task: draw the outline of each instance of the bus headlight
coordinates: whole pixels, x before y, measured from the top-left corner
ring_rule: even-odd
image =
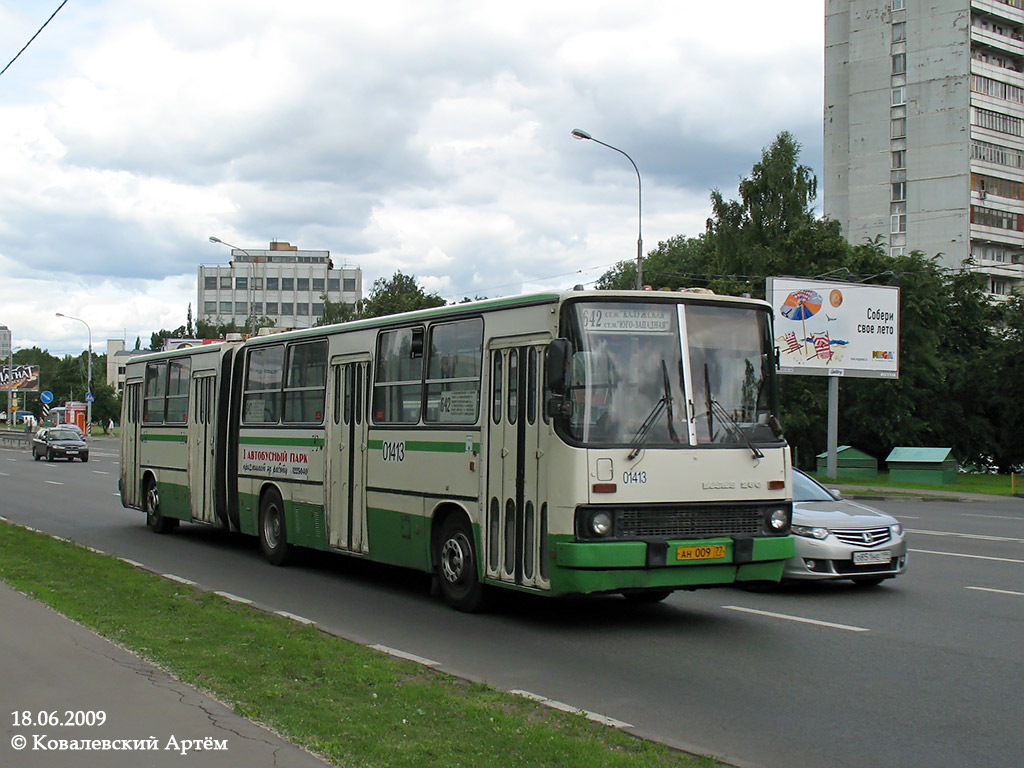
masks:
[[[595,536],[600,537],[607,536],[612,530],[612,517],[610,513],[606,511],[598,511],[591,515],[589,522],[590,532]]]
[[[774,532],[782,532],[790,525],[790,516],[788,510],[783,508],[776,508],[769,513],[768,522],[770,529]]]

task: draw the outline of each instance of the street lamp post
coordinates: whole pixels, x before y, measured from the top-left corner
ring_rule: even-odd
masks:
[[[87,410],[87,427],[85,431],[87,436],[91,434],[92,421],[91,417],[92,413],[92,401],[93,397],[92,388],[92,351],[91,328],[87,322],[79,318],[74,317],[58,312],[56,316],[81,322],[86,326],[88,333],[87,385],[87,394],[86,398]]]
[[[226,242],[221,239],[214,236],[209,236],[209,242],[217,244],[221,244],[233,249],[238,250],[246,254],[249,260],[249,275],[246,295],[247,311],[250,327],[250,334],[255,335],[256,318],[253,313],[253,304],[255,292],[254,284],[255,272],[255,264],[252,256],[248,251],[244,249]]]
[[[638,181],[638,230],[637,253],[637,274],[636,289],[641,290],[643,285],[642,276],[642,255],[643,251],[642,242],[642,185],[640,173],[633,159],[625,151],[594,138],[587,132],[577,128],[572,130],[571,135],[578,140],[589,140],[613,150],[627,158],[633,167]]]
[[[8,363],[8,385],[7,392],[8,398],[7,400],[8,414],[7,428],[13,427],[15,411],[13,396],[13,355],[17,348],[11,344],[9,352]]]

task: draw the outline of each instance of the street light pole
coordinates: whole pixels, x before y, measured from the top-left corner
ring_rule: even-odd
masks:
[[[86,326],[88,333],[87,385],[87,394],[86,398],[87,410],[87,427],[85,431],[87,436],[91,436],[92,421],[91,417],[92,413],[92,401],[93,397],[92,388],[92,351],[91,328],[87,322],[79,318],[74,317],[58,312],[56,316],[81,322]]]
[[[249,260],[249,275],[246,295],[247,301],[247,316],[249,320],[251,335],[256,335],[256,319],[253,313],[253,304],[255,292],[254,284],[255,272],[255,263],[251,254],[243,248],[238,247],[226,242],[221,239],[214,236],[209,236],[209,242],[217,244],[221,244],[233,249],[241,251],[246,254]]]
[[[571,135],[578,140],[589,140],[613,150],[621,154],[628,159],[636,173],[638,184],[638,230],[637,253],[637,272],[636,289],[641,290],[643,285],[642,274],[642,256],[643,252],[642,239],[642,185],[640,173],[633,159],[624,151],[616,147],[594,138],[587,132],[577,128],[572,130]]]

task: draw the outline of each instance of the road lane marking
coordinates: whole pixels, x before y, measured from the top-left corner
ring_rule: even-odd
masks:
[[[909,551],[914,553],[939,555],[999,562],[1006,562],[1011,563],[1024,564],[1024,560],[1017,559],[996,557],[956,553],[926,550],[910,549]]]
[[[46,479],[45,483],[50,484],[57,485],[59,486],[65,484],[57,481],[47,480]]]
[[[589,720],[605,725],[621,729],[633,729],[633,725],[613,718],[576,707],[523,690],[516,689],[509,692],[542,704],[551,708],[568,713],[581,714]]]
[[[370,648],[394,657],[412,662],[429,667],[437,667],[441,666],[440,662],[432,660],[413,654],[379,644],[370,645]]]
[[[974,514],[970,514],[966,513],[962,516],[968,517],[972,517],[988,519],[1011,520],[1019,521],[1021,518],[1018,516],[1013,516]]]
[[[1009,590],[971,586],[966,586],[965,589],[1000,594],[1024,597],[1024,592],[1020,592]]]
[[[866,628],[829,622],[784,614],[742,607],[738,606],[727,605],[722,607],[726,609],[774,618],[826,627],[848,631],[859,632],[867,632],[871,630]]]
[[[988,535],[970,534],[954,532],[937,531],[913,529],[907,529],[907,533],[912,533],[918,535],[931,535],[941,537],[948,537],[961,538],[975,540],[1003,542],[1007,542],[1024,543],[1024,538],[992,536]]]
[[[107,471],[103,471],[93,470],[92,472],[95,474],[108,475],[111,473]]]

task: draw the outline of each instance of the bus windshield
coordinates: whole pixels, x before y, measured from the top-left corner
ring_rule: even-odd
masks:
[[[741,445],[754,442],[779,442],[767,423],[774,406],[774,358],[768,313],[761,309],[715,304],[604,302],[580,302],[571,306],[568,334],[574,347],[569,381],[573,410],[565,426],[571,441],[590,446],[672,447],[682,445]]]

